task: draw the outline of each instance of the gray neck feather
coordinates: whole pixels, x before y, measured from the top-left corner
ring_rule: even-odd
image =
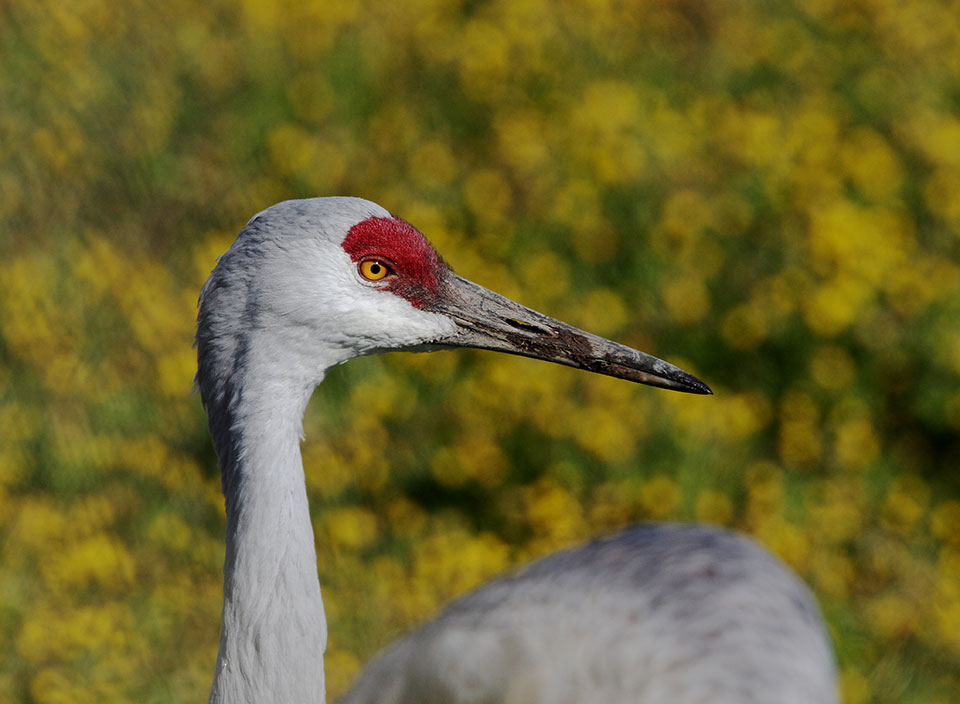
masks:
[[[299,447],[303,412],[314,385],[288,371],[296,365],[284,366],[276,339],[258,325],[258,307],[252,282],[243,266],[255,253],[235,246],[221,261],[202,292],[197,335],[198,358],[197,384],[204,404],[221,470],[227,521],[223,612],[219,654],[210,702],[324,701],[322,657],[326,639],[326,626],[317,574],[316,555]],[[256,238],[243,243],[256,248]]]

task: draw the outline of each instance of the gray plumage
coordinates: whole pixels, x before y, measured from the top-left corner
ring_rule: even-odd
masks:
[[[453,274],[417,230],[373,203],[355,198],[321,198],[281,203],[254,217],[219,262],[200,295],[197,380],[221,468],[227,517],[221,638],[210,701],[216,704],[325,701],[322,656],[326,646],[326,627],[299,445],[305,404],[330,367],[361,355],[394,350],[422,351],[460,347],[474,347],[528,356],[654,386],[700,394],[712,393],[704,383],[672,364],[549,318]],[[809,592],[789,570],[751,541],[717,529],[651,524],[550,557],[461,599],[433,622],[387,650],[360,679],[344,702],[481,704],[718,703],[830,704],[835,701],[835,675],[829,641]]]
[[[645,704],[709,702],[715,704],[824,704],[837,701],[832,651],[817,606],[809,591],[785,566],[752,541],[723,530],[695,525],[647,524],[537,561],[513,576],[499,579],[452,604],[435,620],[389,647],[368,666],[340,704],[460,704],[529,703],[550,704],[593,702]]]

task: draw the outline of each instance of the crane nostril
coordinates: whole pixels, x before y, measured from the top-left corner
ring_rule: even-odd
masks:
[[[507,318],[503,320],[509,325],[517,329],[529,332],[543,334],[552,334],[550,330],[535,325],[518,319]]]

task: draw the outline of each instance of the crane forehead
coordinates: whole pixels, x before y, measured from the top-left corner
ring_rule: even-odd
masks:
[[[388,284],[384,288],[406,299],[417,308],[426,308],[438,298],[440,290],[440,281],[446,266],[442,259],[422,233],[404,220],[394,217],[370,217],[352,226],[341,245],[354,263],[368,257],[381,257],[393,265],[397,277]]]

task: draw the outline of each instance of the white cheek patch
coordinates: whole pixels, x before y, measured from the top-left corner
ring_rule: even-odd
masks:
[[[285,302],[286,308],[296,310],[296,317],[308,322],[315,332],[335,343],[359,354],[391,348],[400,349],[418,346],[453,334],[457,326],[445,315],[418,309],[406,299],[364,279],[358,272],[356,265],[342,248],[322,240],[312,240],[309,250],[296,258],[295,275],[299,281],[310,281],[310,286],[294,285],[279,287],[283,291],[291,290],[291,299]]]

